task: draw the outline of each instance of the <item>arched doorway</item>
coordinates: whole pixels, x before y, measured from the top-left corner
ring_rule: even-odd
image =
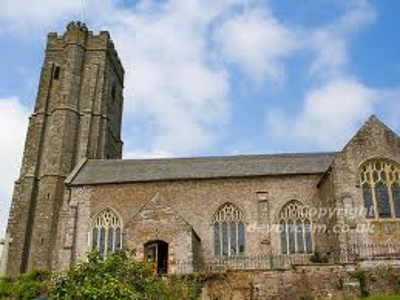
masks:
[[[168,271],[168,243],[165,242],[160,240],[156,240],[158,241],[153,241],[149,242],[144,245],[145,253],[145,260],[150,263],[153,267],[154,271],[155,272],[159,274],[166,274]]]

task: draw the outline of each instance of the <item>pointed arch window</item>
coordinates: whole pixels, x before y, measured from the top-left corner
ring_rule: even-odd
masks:
[[[245,230],[244,217],[242,211],[238,207],[231,203],[226,203],[217,210],[214,215],[213,220],[214,249],[215,256],[235,256],[245,254]]]
[[[379,160],[375,159],[367,162],[361,167],[360,176],[360,183],[362,188],[363,200],[367,218],[376,219],[400,218],[400,168],[398,164],[387,160]]]
[[[313,249],[312,230],[312,225],[309,213],[309,208],[303,205],[300,201],[293,200],[284,205],[279,214],[280,222],[280,229],[281,251],[283,254],[306,253],[312,253]]]
[[[92,247],[98,249],[100,258],[103,258],[107,255],[122,249],[122,223],[119,216],[111,209],[106,209],[98,214],[95,218],[93,223],[92,234]]]

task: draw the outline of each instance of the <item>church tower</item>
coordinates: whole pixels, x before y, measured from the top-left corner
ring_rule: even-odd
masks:
[[[64,181],[75,166],[84,158],[99,159],[120,159],[122,155],[121,127],[123,103],[124,70],[108,32],[100,32],[97,36],[88,30],[84,23],[69,23],[65,33],[60,36],[55,33],[49,33],[36,102],[33,113],[30,118],[20,176],[16,183],[7,232],[9,239],[9,250],[7,264],[7,275],[12,276],[28,270],[42,268],[51,268],[51,264],[61,206],[65,187]]]

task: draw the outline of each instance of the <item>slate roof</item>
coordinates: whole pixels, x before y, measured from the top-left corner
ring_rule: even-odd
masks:
[[[237,156],[215,157],[179,158],[159,159],[146,159],[100,160],[88,160],[76,169],[66,181],[67,184],[74,185],[87,185],[113,183],[142,182],[173,180],[202,179],[244,177],[285,175],[296,174],[322,174],[327,170],[337,153],[335,152],[323,153],[287,154],[259,155],[243,155]]]

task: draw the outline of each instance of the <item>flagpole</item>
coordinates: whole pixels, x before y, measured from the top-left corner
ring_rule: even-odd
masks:
[[[84,23],[85,23],[85,0],[82,0],[82,4],[81,2],[82,6],[81,17],[81,22]]]

